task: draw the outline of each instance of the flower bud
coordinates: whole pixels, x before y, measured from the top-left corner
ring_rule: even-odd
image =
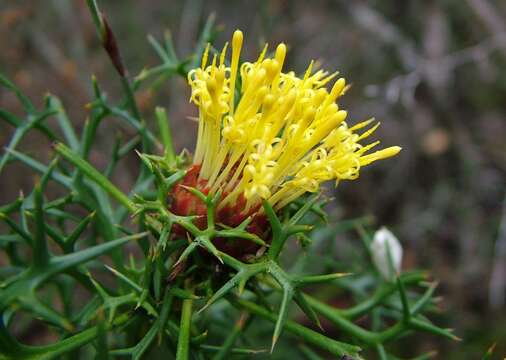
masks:
[[[401,246],[394,234],[385,227],[381,227],[374,235],[373,241],[370,245],[370,249],[372,254],[372,259],[374,264],[379,272],[387,281],[391,281],[395,279],[396,273],[400,272],[403,251]]]

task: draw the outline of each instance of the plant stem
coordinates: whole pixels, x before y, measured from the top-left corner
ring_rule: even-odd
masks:
[[[179,333],[177,349],[176,360],[187,360],[189,357],[190,330],[191,324],[193,299],[185,299],[183,301],[181,317],[180,328],[180,333]]]

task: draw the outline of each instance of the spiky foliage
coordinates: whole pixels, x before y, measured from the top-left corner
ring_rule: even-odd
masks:
[[[223,359],[243,355],[282,358],[292,355],[312,359],[322,359],[329,356],[360,359],[362,351],[375,351],[380,359],[392,358],[385,346],[404,336],[421,331],[455,339],[451,332],[433,325],[424,314],[433,310],[435,284],[427,282],[425,273],[418,271],[400,274],[394,283],[382,281],[372,266],[356,260],[340,263],[326,255],[318,255],[318,247],[333,246],[334,238],[324,234],[356,228],[367,250],[369,238],[363,218],[328,226],[318,196],[296,200],[278,212],[265,200],[262,205],[272,231],[271,242],[247,231],[250,218],[233,228],[214,221],[219,193],[207,195],[194,188],[186,189],[205,205],[206,227],[196,225],[196,216],[175,215],[167,204],[167,195],[185,176],[190,162],[185,153],[175,155],[165,110],[155,109],[159,137],[148,128],[136,105],[134,93],[142,86],[150,86],[150,80],[181,75],[186,78],[188,70],[196,66],[207,43],[213,38],[213,19],[208,20],[192,58],[180,61],[176,56],[169,35],[162,44],[150,39],[162,61],[162,65],[142,71],[133,81],[127,77],[112,31],[93,0],[87,2],[101,39],[125,89],[125,98],[117,104],[111,104],[93,78],[94,97],[89,106],[89,118],[82,133],[78,136],[56,96],[48,95],[43,110],[37,109],[23,93],[4,76],[0,76],[0,86],[16,95],[26,112],[25,119],[0,109],[0,117],[16,129],[0,161],[0,170],[5,177],[9,162],[20,162],[41,175],[32,192],[0,207],[0,220],[5,224],[0,240],[0,254],[9,261],[0,271],[0,359],[107,358],[115,357],[181,359]],[[118,138],[106,170],[101,172],[90,164],[89,155],[101,122],[112,115],[135,129],[137,135],[125,141]],[[20,313],[40,321],[58,337],[58,341],[44,347],[21,344],[12,333]],[[140,152],[139,175],[130,193],[123,193],[109,180],[118,162],[135,149]],[[28,132],[39,132],[54,142],[54,160],[47,165],[16,149]],[[263,249],[254,256],[239,260],[219,250],[212,241],[217,238],[248,241]],[[348,301],[341,307],[333,307],[320,295],[309,295],[307,289],[338,289]],[[290,239],[298,239],[306,254],[299,252],[288,271],[279,258]],[[57,184],[65,194],[50,199],[49,183]],[[312,324],[293,315],[294,302]],[[323,275],[309,274],[307,268],[327,270]],[[76,291],[83,294],[77,301],[72,295]],[[117,282],[105,281],[109,273]],[[272,334],[270,344],[265,335],[266,331]],[[319,319],[326,319],[324,329]],[[185,231],[174,232],[176,226]]]

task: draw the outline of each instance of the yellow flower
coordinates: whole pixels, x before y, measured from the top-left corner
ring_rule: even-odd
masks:
[[[362,166],[397,154],[401,148],[396,146],[370,153],[371,149],[379,144],[379,140],[365,146],[358,142],[372,135],[379,123],[360,133],[358,131],[369,126],[373,121],[369,120],[350,127],[345,121],[348,112],[339,108],[337,100],[349,89],[344,78],[337,79],[328,92],[327,85],[337,76],[337,72],[331,74],[322,70],[314,70],[312,61],[302,77],[297,77],[293,71],[282,72],[287,48],[284,43],[279,44],[272,58],[267,57],[267,44],[256,61],[239,64],[243,33],[237,29],[233,35],[231,60],[229,66],[226,60],[228,43],[219,56],[215,55],[209,65],[209,45],[203,54],[201,67],[190,71],[187,78],[192,89],[191,101],[199,107],[199,123],[197,144],[194,156],[194,165],[199,168],[198,183],[205,183],[207,191],[211,193],[222,192],[221,207],[234,204],[243,195],[246,201],[243,211],[248,212],[258,207],[266,199],[275,209],[279,209],[307,192],[317,192],[322,182],[356,179]]]

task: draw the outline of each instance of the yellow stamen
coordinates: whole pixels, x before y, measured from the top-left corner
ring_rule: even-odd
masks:
[[[234,109],[235,83],[237,75],[237,71],[239,62],[240,54],[242,48],[243,38],[243,34],[240,30],[236,30],[233,35],[232,44],[232,56],[230,72],[230,105],[229,103],[230,112],[233,113]]]
[[[320,183],[328,181],[352,180],[358,178],[361,167],[397,154],[401,148],[394,146],[368,154],[372,148],[378,145],[379,141],[363,146],[359,141],[370,136],[378,128],[379,122],[359,135],[357,131],[368,126],[374,119],[368,120],[351,127],[345,121],[348,112],[340,109],[336,102],[349,88],[344,78],[337,79],[329,92],[325,86],[338,75],[338,71],[331,74],[318,68],[312,60],[302,78],[297,77],[293,71],[283,72],[287,46],[278,44],[273,58],[267,57],[267,44],[256,61],[239,64],[243,40],[243,33],[237,29],[233,34],[230,68],[225,63],[227,44],[221,51],[218,64],[216,54],[211,64],[207,65],[209,54],[209,45],[204,52],[201,67],[190,71],[188,78],[192,91],[191,100],[199,109],[199,127],[194,163],[201,166],[199,178],[207,181],[210,193],[223,192],[224,197],[219,206],[233,204],[242,194],[246,199],[245,212],[259,207],[263,198],[279,209],[306,193],[318,191]],[[235,103],[236,86],[239,76],[242,84],[238,104]]]

